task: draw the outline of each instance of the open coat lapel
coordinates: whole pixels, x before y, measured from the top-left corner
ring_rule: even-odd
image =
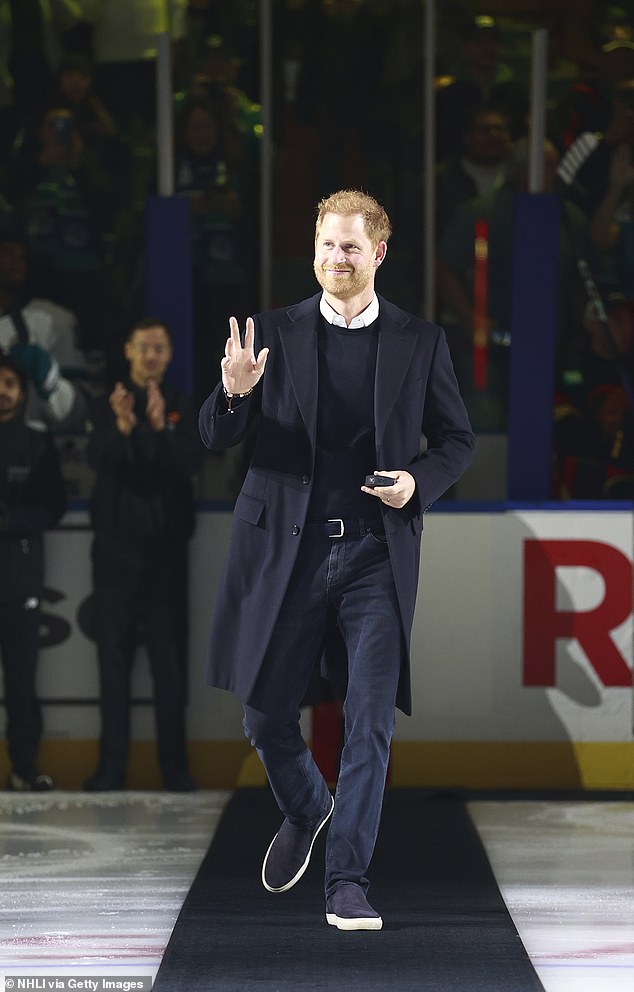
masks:
[[[412,330],[410,316],[397,308],[379,296],[380,312],[380,322],[375,383],[375,431],[377,453],[382,443],[384,431],[400,391],[415,348],[416,336]]]
[[[318,387],[317,322],[319,318],[319,301],[321,293],[311,299],[291,308],[280,315],[278,327],[291,385],[310,439],[314,446],[317,414]],[[410,316],[399,309],[380,297],[380,326],[375,383],[375,425],[377,450],[381,443],[385,428],[401,388],[415,348],[416,336],[412,330]]]
[[[319,300],[321,293],[311,299],[289,309],[281,316],[278,329],[291,385],[312,446],[314,448],[317,416],[318,382],[317,325]]]

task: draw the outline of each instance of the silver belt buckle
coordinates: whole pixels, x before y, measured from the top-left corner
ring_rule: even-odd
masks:
[[[344,535],[344,523],[343,519],[339,518],[330,518],[326,521],[329,522],[338,523],[340,526],[340,533],[336,534],[328,535],[332,538],[342,538]]]

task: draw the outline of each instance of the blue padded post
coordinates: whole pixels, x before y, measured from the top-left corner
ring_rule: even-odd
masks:
[[[511,290],[511,343],[509,387],[508,449],[508,496],[510,500],[547,500],[551,493],[551,455],[558,289],[560,221],[561,204],[558,195],[521,193],[517,195],[514,229],[513,280]]]
[[[146,313],[163,319],[169,325],[174,341],[174,357],[166,377],[178,388],[191,395],[193,388],[193,306],[190,239],[190,211],[188,199],[179,197],[153,197],[148,199],[146,206]]]

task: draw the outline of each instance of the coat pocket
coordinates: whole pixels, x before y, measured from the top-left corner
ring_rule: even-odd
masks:
[[[255,526],[262,525],[264,516],[265,504],[263,500],[251,496],[245,493],[240,493],[236,501],[234,509],[234,515],[240,519]]]

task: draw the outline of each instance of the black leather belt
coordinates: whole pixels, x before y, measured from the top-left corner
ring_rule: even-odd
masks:
[[[308,521],[305,526],[305,532],[314,536],[322,536],[333,539],[356,539],[364,537],[370,531],[376,536],[383,536],[383,529],[382,524],[373,523],[362,518],[332,518],[325,521]]]

